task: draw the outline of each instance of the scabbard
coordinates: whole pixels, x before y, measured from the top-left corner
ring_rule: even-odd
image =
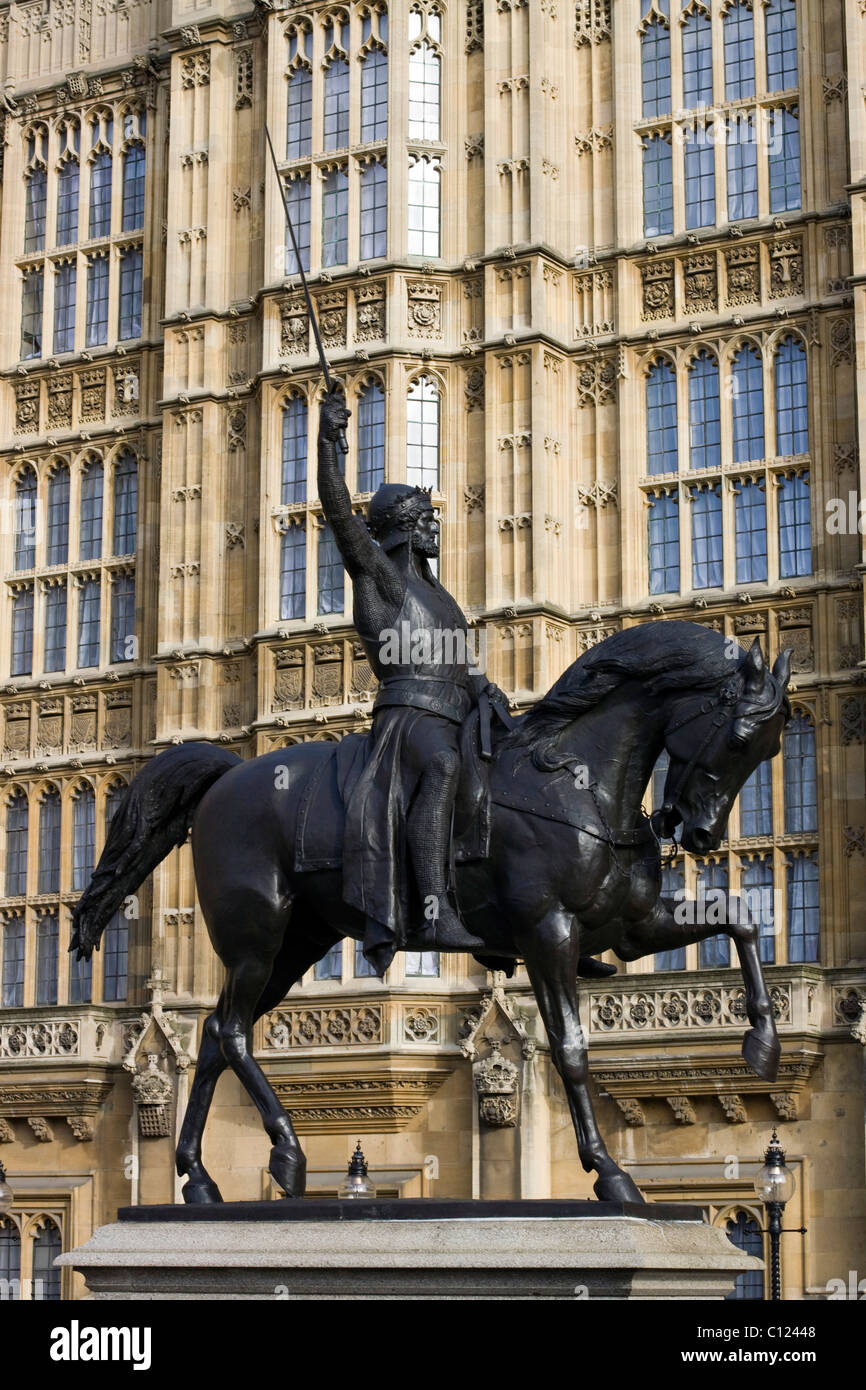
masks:
[[[479,720],[479,740],[481,757],[488,761],[492,758],[491,719],[491,700],[485,691],[478,698]]]

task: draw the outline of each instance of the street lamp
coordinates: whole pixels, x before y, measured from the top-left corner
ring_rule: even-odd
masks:
[[[340,1198],[374,1198],[377,1190],[368,1177],[368,1165],[359,1140],[349,1163],[346,1178],[338,1194]]]
[[[10,1212],[13,1200],[13,1192],[6,1179],[6,1171],[1,1161],[0,1164],[0,1219]]]
[[[782,1232],[782,1215],[785,1205],[793,1196],[796,1185],[795,1175],[785,1164],[785,1154],[781,1148],[775,1127],[764,1157],[764,1163],[756,1175],[754,1183],[756,1194],[766,1207],[768,1215],[768,1230],[771,1246],[771,1301],[781,1301],[780,1258],[780,1236]]]

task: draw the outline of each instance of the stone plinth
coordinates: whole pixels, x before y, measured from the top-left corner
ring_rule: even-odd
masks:
[[[195,1207],[171,1206],[120,1209],[118,1222],[98,1229],[87,1243],[58,1260],[80,1271],[96,1299],[494,1299],[721,1299],[731,1291],[736,1275],[761,1265],[735,1248],[722,1231],[703,1222],[698,1208],[676,1204],[633,1205],[587,1201],[463,1201],[406,1199],[254,1202]]]

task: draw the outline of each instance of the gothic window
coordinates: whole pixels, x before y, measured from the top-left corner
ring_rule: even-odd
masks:
[[[724,49],[725,97],[727,101],[755,96],[754,23],[751,5],[740,0],[729,8],[724,17]]]
[[[717,912],[723,919],[726,909],[729,881],[728,868],[724,862],[708,861],[699,865],[696,884],[697,888],[698,912],[705,912],[708,924],[712,924],[713,917]],[[728,936],[720,934],[699,942],[699,967],[704,968],[727,968],[730,963],[730,941]]]
[[[672,149],[670,141],[665,135],[657,134],[647,138],[643,145],[643,179],[644,235],[648,238],[673,232],[673,190]]]
[[[107,342],[109,282],[109,263],[106,255],[95,255],[88,260],[85,341],[87,347],[103,345]]]
[[[808,717],[799,712],[786,726],[782,743],[785,817],[785,833],[804,833],[817,831],[817,769],[814,725]]]
[[[333,21],[329,21],[324,27],[324,48],[325,52],[323,133],[325,151],[345,148],[349,142],[349,108],[350,72],[346,55],[348,48],[348,22],[337,21],[336,28]]]
[[[772,835],[772,795],[771,766],[768,759],[757,766],[743,785],[739,795],[740,819],[740,833],[742,837],[767,836]]]
[[[307,156],[311,153],[312,130],[312,74],[303,67],[298,67],[288,77],[288,101],[286,158],[291,159]]]
[[[118,336],[119,340],[141,338],[142,293],[143,289],[143,253],[141,247],[129,247],[122,250],[120,260],[120,283]]]
[[[361,138],[363,142],[386,139],[387,135],[388,88],[388,56],[380,49],[374,48],[363,57],[361,71]],[[380,34],[384,17],[380,17]]]
[[[37,511],[37,480],[35,471],[29,467],[22,471],[16,482],[14,508],[14,567],[16,571],[32,569],[35,564],[35,546]]]
[[[692,513],[692,588],[699,589],[721,587],[723,582],[722,515],[721,489],[719,484],[711,486],[702,486],[690,490]]]
[[[328,171],[324,179],[322,205],[322,266],[346,265],[348,258],[348,172],[342,168]]]
[[[677,397],[676,378],[672,365],[664,359],[652,364],[647,375],[646,384],[646,416],[647,473],[654,475],[677,471],[678,463],[677,442]]]
[[[60,465],[55,470],[50,480],[48,490],[47,544],[46,561],[47,565],[65,564],[68,558],[70,481],[68,466]]]
[[[760,1227],[753,1216],[744,1211],[740,1211],[727,1222],[727,1234],[732,1243],[746,1254],[763,1260],[763,1240]],[[725,1298],[733,1300],[764,1300],[764,1282],[762,1270],[750,1270],[737,1276],[733,1290]]]
[[[314,980],[342,980],[343,944],[341,940],[333,946],[316,964],[314,968]]]
[[[384,162],[372,161],[361,170],[360,179],[360,259],[365,260],[385,256],[387,244],[387,172]]]
[[[815,854],[798,854],[788,857],[786,862],[787,882],[787,946],[789,962],[817,962],[819,958],[819,899],[818,862]]]
[[[760,480],[739,480],[735,487],[735,525],[736,583],[766,582],[768,576],[767,543],[766,496],[764,482]]]
[[[45,230],[47,191],[47,176],[44,169],[36,168],[26,178],[25,228],[24,253],[45,250]]]
[[[102,551],[103,489],[104,475],[102,464],[93,459],[81,473],[80,505],[79,558],[83,560],[100,558]]]
[[[686,228],[691,229],[713,226],[716,220],[715,207],[715,173],[713,131],[712,126],[687,129],[684,156]]]
[[[22,915],[7,917],[3,930],[2,999],[2,1007],[22,1007],[24,1003],[25,935],[25,923]]]
[[[35,1001],[37,1005],[55,1005],[58,1001],[58,953],[59,925],[56,913],[42,913],[37,919],[36,944],[36,994]]]
[[[784,456],[808,452],[809,447],[808,428],[807,367],[805,350],[801,342],[788,336],[780,345],[775,355],[776,455]]]
[[[783,108],[774,112],[771,120],[768,158],[769,178],[769,209],[772,214],[800,209],[801,204],[801,175],[798,113]]]
[[[108,924],[103,940],[103,999],[107,1002],[124,1002],[127,997],[129,926],[123,907],[114,914]],[[126,786],[114,784],[105,797],[105,816],[106,838],[112,821],[126,792]]]
[[[681,901],[684,895],[684,870],[682,864],[666,865],[662,870],[661,889],[661,896],[675,903]],[[656,953],[654,961],[656,970],[680,970],[686,968],[686,959],[685,946],[680,946]]]
[[[82,582],[79,592],[77,667],[82,668],[96,667],[99,663],[100,643],[100,616],[101,584],[99,578],[87,578]]]
[[[11,675],[28,675],[32,674],[34,595],[32,585],[18,591],[14,597],[11,642]]]
[[[57,212],[56,245],[62,247],[77,242],[78,236],[79,193],[79,167],[77,161],[67,160],[60,168],[57,179]]]
[[[303,525],[288,525],[281,538],[280,587],[280,619],[304,618],[305,614],[306,594],[306,535]]]
[[[677,498],[672,492],[648,496],[648,534],[649,590],[651,595],[679,592],[680,583],[679,540],[679,514]]]
[[[45,590],[45,616],[44,671],[49,672],[64,671],[66,666],[67,624],[67,589],[65,580],[59,583],[51,583]]]
[[[133,575],[118,573],[112,576],[111,593],[111,637],[110,662],[116,663],[134,660],[135,651],[135,580]]]
[[[438,257],[440,253],[440,164],[438,159],[413,155],[409,161],[408,190],[408,253],[414,255]]]
[[[39,818],[38,873],[37,893],[41,894],[58,893],[60,888],[61,800],[58,791],[50,791],[41,800]]]
[[[686,18],[682,31],[683,95],[685,109],[711,105],[713,100],[712,57],[712,28],[710,18],[698,12],[694,12]]]
[[[407,397],[407,437],[406,474],[408,483],[438,490],[440,485],[440,398],[437,385],[431,378],[423,376],[411,382]]]
[[[762,364],[759,354],[750,346],[745,345],[735,354],[732,365],[733,462],[745,462],[762,458],[764,454],[764,414]]]
[[[318,543],[318,596],[317,611],[319,615],[342,613],[344,609],[344,570],[341,557],[330,525],[324,524],[319,532]]]
[[[112,166],[112,156],[108,150],[99,150],[90,160],[90,177],[89,238],[105,237],[110,234],[111,226]]]
[[[21,331],[21,340],[20,355],[22,359],[39,358],[42,354],[43,287],[44,275],[42,268],[31,268],[23,272]]]
[[[734,221],[756,217],[758,212],[757,144],[753,118],[738,114],[729,120],[727,135],[727,185],[728,219]]]
[[[798,84],[797,35],[796,6],[793,0],[765,0],[766,51],[767,55],[767,89],[770,93],[795,88]]]
[[[3,1301],[17,1301],[20,1297],[21,1259],[21,1242],[18,1228],[9,1217],[0,1217],[0,1288],[4,1291],[0,1296]]]
[[[689,364],[689,457],[691,469],[719,468],[721,461],[719,369],[717,361],[706,352],[702,351]]]
[[[28,837],[29,815],[27,798],[22,792],[16,792],[6,804],[5,855],[5,896],[10,897],[25,895],[26,891],[28,852]]]
[[[289,397],[284,404],[282,414],[282,450],[281,505],[287,505],[304,502],[306,497],[308,437],[307,432],[307,403],[300,397]]]
[[[135,552],[136,546],[138,477],[136,457],[129,451],[124,451],[119,457],[114,467],[113,528],[113,554],[118,555],[129,555]]]
[[[82,892],[86,888],[93,870],[95,846],[95,797],[91,787],[81,787],[73,800],[73,821],[72,890]]]
[[[55,266],[53,345],[53,352],[57,354],[74,350],[75,313],[76,309],[76,281],[77,269],[75,261],[64,261]]]
[[[297,244],[301,268],[307,273],[310,268],[311,217],[310,204],[310,179],[308,174],[297,178],[286,179],[285,188],[288,211]],[[286,275],[298,274],[299,268],[287,226],[286,235]]]
[[[428,978],[440,977],[440,956],[438,952],[406,952],[404,958],[405,962],[404,973],[407,978],[423,977]]]
[[[773,901],[774,878],[772,860],[768,857],[753,859],[743,866],[741,877],[741,890],[750,908],[750,920],[759,922],[759,948],[760,960],[764,963],[775,963],[775,943]]]
[[[776,478],[778,493],[779,562],[781,578],[802,576],[812,573],[809,474],[780,475]]]
[[[123,156],[122,173],[122,195],[121,228],[123,232],[143,228],[145,207],[145,177],[146,161],[144,145],[138,140],[129,145]]]
[[[385,466],[385,398],[383,390],[379,383],[374,381],[367,384],[360,394],[358,406],[358,445],[357,488],[359,492],[373,492],[384,482]]]
[[[441,17],[436,13],[429,13],[425,18],[416,8],[409,14],[409,40],[413,44],[409,58],[409,96],[408,139],[437,140],[441,139],[441,61],[438,49],[441,27]]]
[[[43,1301],[53,1301],[61,1299],[61,1270],[54,1267],[54,1261],[62,1252],[62,1245],[60,1233],[54,1221],[45,1220],[32,1242],[32,1258],[34,1298]]]
[[[642,113],[645,118],[671,112],[671,71],[669,26],[657,18],[647,25],[641,39]]]

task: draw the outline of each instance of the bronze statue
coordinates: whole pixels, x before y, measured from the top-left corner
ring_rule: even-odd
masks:
[[[642,1201],[632,1180],[612,1159],[598,1130],[588,1089],[586,1040],[579,1020],[576,980],[594,955],[610,950],[629,961],[726,933],[735,941],[744,978],[748,1020],[742,1054],[760,1077],[775,1079],[780,1049],[758,953],[758,927],[732,896],[724,922],[683,921],[672,901],[661,898],[661,841],[682,825],[682,848],[704,855],[720,845],[733,801],[755,766],[778,753],[788,705],[789,651],[767,669],[757,640],[747,652],[707,628],[680,621],[651,622],[620,631],[582,656],[511,730],[472,707],[486,696],[501,706],[501,696],[465,664],[382,663],[377,641],[398,619],[466,628],[462,613],[428,570],[437,531],[428,498],[406,487],[378,493],[370,517],[378,546],[353,516],[332,448],[346,415],[333,396],[324,405],[319,452],[321,498],[355,585],[355,618],[381,684],[371,735],[348,735],[339,743],[309,742],[246,761],[222,748],[192,742],[162,751],[139,773],[123,797],[92,880],[75,910],[72,949],[89,958],[112,914],[190,829],[200,904],[227,978],[215,1010],[206,1021],[176,1158],[186,1202],[220,1202],[220,1192],[202,1164],[201,1139],[216,1082],[227,1065],[234,1070],[259,1110],[272,1144],[269,1171],[288,1197],[305,1192],[305,1160],[289,1117],[252,1054],[252,1026],[343,936],[362,941],[381,969],[396,949],[472,950],[486,964],[511,971],[519,958],[526,966],[571,1108],[581,1163],[596,1172],[595,1193],[606,1201]],[[640,803],[661,750],[671,756],[662,811],[647,819]],[[449,847],[452,805],[466,835],[459,858]],[[425,898],[440,901],[439,917],[425,915]],[[399,831],[405,818],[412,875]],[[490,760],[477,757],[479,737]]]

